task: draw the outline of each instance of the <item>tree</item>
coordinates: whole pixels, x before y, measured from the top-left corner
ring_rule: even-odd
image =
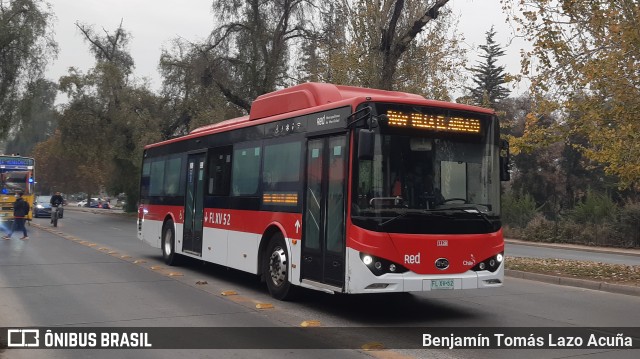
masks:
[[[510,1],[502,1],[506,8],[512,12],[515,20],[519,22],[519,32],[534,44],[532,50],[525,53],[522,62],[523,74],[530,76],[532,93],[539,100],[538,107],[541,112],[557,111],[562,114],[580,114],[579,118],[570,116],[563,119],[567,133],[580,134],[586,141],[575,146],[588,158],[603,164],[606,172],[619,178],[619,187],[640,189],[640,121],[636,118],[640,107],[640,2],[633,0],[624,0],[609,2],[594,0],[579,0],[552,2],[545,0],[529,0],[518,3],[517,12]]]
[[[45,140],[52,135],[57,123],[57,112],[55,109],[54,104],[57,93],[57,85],[49,80],[39,79],[34,82],[28,84],[26,90],[19,101],[15,112],[16,122],[10,134],[10,139],[7,144],[6,149],[6,153],[17,153],[28,155],[36,144]]]
[[[549,136],[544,144],[539,143],[535,146],[523,148],[519,141],[525,133],[554,133],[556,121],[552,114],[534,114],[535,101],[528,95],[524,95],[517,98],[509,98],[500,103],[504,118],[510,121],[503,121],[502,133],[510,137],[510,143],[515,143],[517,150],[512,152],[512,180],[509,184],[514,194],[529,194],[535,201],[536,207],[542,209],[550,216],[555,216],[565,199],[566,189],[566,173],[561,165],[562,152],[566,145],[565,140],[558,136]]]
[[[210,64],[197,45],[189,43],[181,39],[175,39],[171,50],[163,50],[160,60],[159,68],[163,79],[161,106],[163,110],[159,115],[160,120],[160,129],[163,139],[168,139],[178,135],[186,134],[190,129],[207,124],[218,122],[226,119],[242,115],[241,110],[228,102],[218,87],[213,84],[211,75]]]
[[[397,0],[393,1],[384,1],[382,7],[384,17],[382,18],[381,35],[377,52],[380,63],[381,75],[376,87],[382,89],[393,90],[394,79],[400,60],[403,55],[409,48],[412,42],[431,20],[435,20],[438,16],[441,8],[448,3],[449,0],[437,0],[431,5],[426,6],[425,8],[405,6],[405,0]],[[410,5],[411,1],[406,2]]]
[[[515,150],[512,154],[512,179],[509,183],[510,190],[516,194],[530,194],[535,201],[537,207],[544,211],[548,218],[556,218],[561,211],[573,208],[584,199],[589,190],[599,193],[606,193],[619,202],[623,194],[616,189],[614,177],[605,174],[603,166],[587,157],[578,149],[585,144],[586,139],[577,134],[571,134],[556,117],[558,113],[537,114],[535,100],[529,93],[515,98],[510,97],[498,103],[505,121],[501,121],[502,134],[510,139],[510,143]],[[580,117],[579,113],[570,113],[569,117]],[[528,142],[523,142],[523,136],[528,136]]]
[[[201,56],[207,65],[202,73],[204,80],[216,86],[229,102],[249,113],[252,100],[259,95],[273,91],[278,87],[287,84],[287,74],[290,66],[289,59],[291,44],[309,31],[309,22],[304,18],[308,0],[262,1],[258,0],[234,1],[215,0],[212,5],[222,24],[211,33],[207,42],[197,47]]]
[[[504,56],[505,53],[501,46],[495,42],[494,37],[496,33],[493,27],[486,33],[486,44],[478,46],[482,52],[480,56],[484,61],[480,62],[469,70],[473,73],[472,79],[476,86],[472,87],[467,87],[472,101],[475,105],[495,108],[497,102],[508,97],[511,92],[503,85],[507,82],[506,79],[505,66],[498,66],[497,61],[499,57]]]
[[[25,83],[41,77],[47,63],[47,59],[56,54],[56,45],[53,39],[50,27],[51,14],[43,1],[35,0],[1,0],[0,5],[0,137],[5,137],[13,123],[14,114],[22,87]]]
[[[75,160],[78,183],[85,186],[84,192],[91,193],[99,186],[106,186],[112,193],[126,192],[128,199],[128,210],[135,209],[138,192],[138,182],[143,145],[160,139],[158,122],[160,105],[157,97],[145,89],[145,85],[137,85],[131,75],[134,63],[126,48],[130,35],[121,24],[115,31],[98,34],[88,25],[76,24],[84,36],[96,58],[96,66],[85,75],[71,68],[68,76],[61,78],[60,87],[72,100],[63,110],[59,123],[61,142],[65,144],[65,153]]]
[[[37,193],[44,194],[52,193],[56,191],[66,192],[70,193],[82,191],[87,191],[87,193],[96,193],[104,183],[101,176],[97,175],[102,170],[102,164],[96,161],[92,162],[87,160],[81,153],[67,151],[70,147],[64,143],[60,130],[56,132],[45,141],[39,143],[33,148],[32,155],[36,162],[35,180],[37,181],[36,188]],[[91,176],[85,176],[86,173],[95,174]]]
[[[464,50],[460,48],[461,38],[455,31],[457,22],[443,6],[449,1],[437,1],[427,5],[422,1],[381,1],[365,0],[349,1],[345,0],[340,2],[328,2],[320,4],[321,27],[304,49],[303,80],[311,77],[326,82],[419,93],[431,98],[450,100],[450,90],[454,88],[460,75],[459,68],[464,66]]]

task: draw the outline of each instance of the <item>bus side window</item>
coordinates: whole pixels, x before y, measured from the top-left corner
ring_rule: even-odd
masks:
[[[149,196],[150,177],[151,167],[151,162],[149,159],[145,159],[143,165],[140,184],[141,198],[145,198]],[[4,174],[2,178],[4,184]]]
[[[168,196],[175,196],[179,195],[180,181],[181,167],[182,161],[181,157],[175,157],[167,160],[165,166],[165,173],[164,194]]]
[[[261,147],[260,145],[253,147],[245,147],[241,144],[242,147],[237,146],[233,153],[232,162],[232,185],[233,187],[232,196],[251,196],[257,194],[260,174],[261,152]]]
[[[165,161],[165,157],[160,157],[155,159],[151,162],[150,169],[149,196],[160,196],[164,195]]]
[[[211,150],[209,158],[209,173],[207,186],[209,195],[220,196],[228,196],[230,191],[231,177],[232,145],[223,147],[215,148]]]

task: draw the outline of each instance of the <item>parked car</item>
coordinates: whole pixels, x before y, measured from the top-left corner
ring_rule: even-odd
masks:
[[[51,217],[52,211],[52,207],[50,203],[52,196],[38,196],[35,201],[33,211],[33,217],[37,218],[42,217]],[[59,218],[63,218],[64,211],[64,207],[60,207],[59,212]]]
[[[98,208],[100,202],[98,198],[92,198],[88,206],[87,201],[86,199],[85,199],[79,202],[78,202],[77,206],[79,207],[83,207]]]

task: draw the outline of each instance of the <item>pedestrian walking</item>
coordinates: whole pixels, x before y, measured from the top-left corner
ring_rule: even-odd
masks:
[[[22,240],[27,240],[28,236],[25,224],[26,217],[30,210],[30,206],[22,197],[24,193],[21,191],[16,194],[16,200],[14,204],[14,221],[10,232],[2,238],[6,240],[10,240],[12,235],[15,230],[23,230],[23,237],[19,238]]]

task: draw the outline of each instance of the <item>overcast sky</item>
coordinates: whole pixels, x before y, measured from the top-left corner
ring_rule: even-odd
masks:
[[[211,0],[72,0],[49,0],[57,19],[54,22],[55,37],[59,47],[59,57],[48,66],[47,78],[56,81],[66,73],[69,67],[73,66],[85,72],[94,65],[94,60],[88,49],[89,47],[75,26],[76,21],[94,26],[94,30],[114,32],[122,19],[124,28],[133,35],[128,48],[135,62],[135,76],[149,78],[152,90],[159,90],[161,82],[157,67],[162,47],[168,48],[172,39],[180,37],[193,41],[204,39],[214,27],[213,16],[211,10]],[[493,24],[497,32],[496,39],[505,48],[506,54],[502,59],[509,73],[519,73],[519,55],[522,42],[513,40],[513,34],[502,13],[499,0],[451,0],[447,6],[451,6],[455,12],[461,16],[459,30],[465,37],[471,64],[478,60],[477,46],[485,43],[485,33]]]

